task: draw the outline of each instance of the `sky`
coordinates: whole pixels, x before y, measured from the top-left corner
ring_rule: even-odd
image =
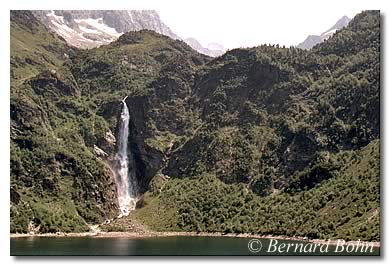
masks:
[[[238,4],[225,4],[209,1],[203,5],[198,2],[192,1],[188,3],[180,5],[173,9],[167,6],[163,6],[155,8],[164,22],[170,27],[173,32],[183,38],[194,37],[204,46],[211,42],[216,42],[221,44],[227,48],[248,47],[264,44],[278,44],[287,46],[296,45],[303,41],[310,34],[320,34],[326,31],[338,21],[341,17],[345,15],[352,18],[362,10],[354,5],[352,7],[348,5],[335,8],[333,5],[329,6],[330,1],[322,1],[325,3],[320,3],[317,1],[311,1],[316,4],[309,4],[302,9],[298,7],[295,11],[293,6],[286,6],[277,1],[273,1],[265,7],[258,3],[260,1],[247,1],[243,0]]]
[[[23,1],[10,1],[10,9],[111,9],[123,9],[132,10],[153,9],[157,11],[164,23],[168,25],[174,33],[183,38],[194,37],[204,46],[212,42],[219,43],[229,49],[240,47],[249,47],[264,44],[278,44],[287,46],[300,44],[309,34],[321,34],[335,24],[342,16],[346,15],[351,18],[362,10],[369,9],[380,9],[384,4],[384,0],[301,0],[107,0],[103,1],[89,0],[77,0],[57,1],[47,0]]]
[[[130,5],[134,8],[156,9],[162,20],[170,27],[173,32],[182,38],[194,37],[204,46],[212,42],[219,43],[229,49],[240,47],[249,47],[264,44],[278,44],[287,46],[300,44],[309,34],[321,34],[330,28],[344,15],[352,18],[363,10],[370,9],[380,9],[384,2],[380,0],[356,0],[350,1],[334,0],[235,0],[145,0],[140,1],[132,0]]]

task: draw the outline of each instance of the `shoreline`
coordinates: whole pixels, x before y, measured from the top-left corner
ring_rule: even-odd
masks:
[[[307,239],[309,238],[299,237],[277,236],[270,235],[236,234],[232,233],[224,234],[225,233],[191,232],[163,232],[149,231],[147,232],[94,232],[72,233],[55,233],[33,234],[20,234],[18,233],[14,234],[10,234],[10,238],[41,237],[83,237],[106,238],[128,238],[137,239],[159,237],[187,236],[200,237],[222,237],[245,238],[271,239],[280,240],[302,241],[310,243],[319,244],[324,244],[328,243],[331,245],[337,245],[339,240]],[[380,248],[380,242],[374,242],[364,241],[352,240],[350,241],[345,241],[345,244],[351,243],[352,244],[360,243],[363,244],[371,244],[375,247]]]

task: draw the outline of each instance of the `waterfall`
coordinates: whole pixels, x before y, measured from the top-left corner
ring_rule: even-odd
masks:
[[[117,167],[116,168],[117,189],[119,205],[121,213],[120,217],[121,216],[127,216],[131,210],[134,210],[136,205],[136,198],[137,194],[135,174],[133,170],[129,171],[128,144],[129,126],[129,122],[130,118],[129,111],[127,105],[125,101],[127,96],[122,100],[122,105],[123,105],[120,118],[118,145],[118,150],[116,156]]]

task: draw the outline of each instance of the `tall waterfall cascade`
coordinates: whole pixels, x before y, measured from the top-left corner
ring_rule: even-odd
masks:
[[[127,96],[122,100],[122,109],[120,117],[119,126],[118,146],[118,150],[115,158],[117,163],[115,171],[116,173],[116,180],[119,205],[121,213],[120,216],[127,216],[131,210],[135,210],[137,199],[137,192],[135,174],[133,170],[129,171],[128,141],[129,131],[129,124],[130,116],[129,111],[127,105],[125,101]]]

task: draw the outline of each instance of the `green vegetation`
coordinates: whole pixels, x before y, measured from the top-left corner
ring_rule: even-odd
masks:
[[[82,231],[88,230],[87,223],[102,221],[105,216],[111,216],[116,213],[115,192],[108,170],[93,154],[93,144],[97,142],[109,128],[108,123],[94,114],[95,110],[89,99],[80,97],[80,90],[71,71],[64,66],[74,50],[68,47],[62,39],[50,33],[27,11],[11,12],[11,158],[11,186],[14,196],[11,202],[11,232],[27,232],[31,221],[42,232],[55,232],[60,230],[65,232]]]
[[[151,147],[152,147],[159,151],[164,152],[168,149],[169,149],[170,145],[174,143],[176,139],[176,136],[173,134],[169,132],[161,132],[153,138],[149,138],[145,140],[145,143]]]
[[[360,151],[347,151],[332,155],[333,159],[338,161],[342,167],[335,173],[331,179],[324,181],[307,191],[284,193],[275,193],[266,197],[260,197],[252,192],[244,185],[228,185],[211,175],[204,175],[194,178],[168,181],[158,195],[153,197],[149,193],[145,200],[145,207],[136,211],[136,218],[153,229],[161,231],[172,230],[210,232],[243,233],[282,235],[327,239],[358,239],[372,241],[380,239],[378,228],[380,224],[379,193],[379,141],[374,141]]]
[[[129,143],[130,167],[136,175],[141,194],[145,192],[144,205],[135,211],[131,218],[155,230],[170,230],[272,234],[318,238],[334,238],[380,240],[379,205],[380,64],[379,11],[366,11],[356,16],[346,28],[337,32],[327,41],[310,50],[264,45],[252,48],[231,50],[222,56],[214,59],[199,54],[184,43],[150,31],[128,32],[111,44],[90,50],[71,48],[59,37],[51,33],[28,11],[11,11],[11,232],[29,232],[85,231],[89,226],[117,216],[118,212],[114,178],[109,168],[110,160],[115,156],[117,121],[120,111],[120,101],[126,96],[130,114]],[[128,223],[122,226],[118,219],[104,230],[133,230]]]
[[[194,70],[209,59],[198,54],[186,45],[149,31],[133,32],[121,37],[118,41],[101,49],[81,50],[67,46],[63,39],[51,33],[28,11],[11,11],[11,186],[14,196],[11,202],[11,232],[28,232],[31,221],[40,228],[40,232],[73,231],[87,230],[86,224],[101,223],[106,219],[115,217],[118,213],[114,179],[104,159],[98,157],[94,150],[95,145],[111,156],[115,154],[115,142],[107,140],[107,134],[116,131],[117,121],[121,99],[128,95],[132,99],[133,137],[139,132],[136,144],[140,154],[134,154],[136,163],[146,168],[136,172],[145,177],[147,170],[151,179],[159,166],[161,154],[176,140],[176,136],[192,131],[198,117],[185,107],[183,100],[189,93],[188,81]],[[143,108],[152,108],[144,112],[154,117],[147,120],[138,116],[143,114]],[[143,161],[151,156],[157,158],[150,163]],[[178,128],[175,133],[167,129]],[[148,180],[141,186],[146,189]],[[178,66],[183,70],[176,74]]]

